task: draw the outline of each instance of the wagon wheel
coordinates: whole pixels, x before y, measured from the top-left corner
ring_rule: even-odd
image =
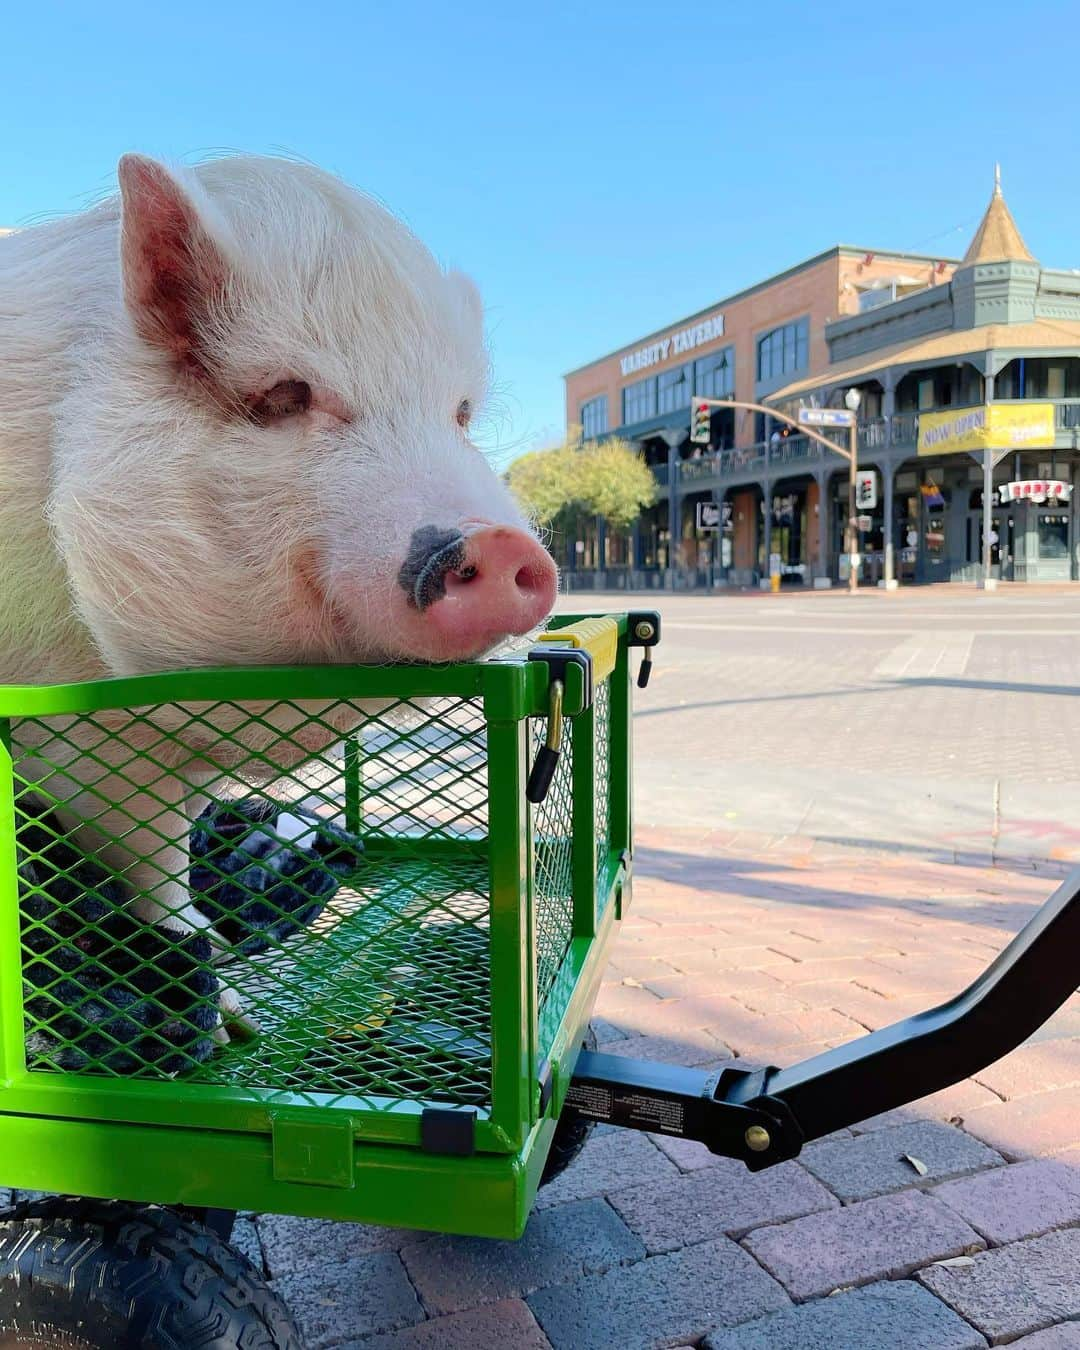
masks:
[[[541,1187],[555,1179],[576,1159],[584,1147],[596,1122],[581,1115],[572,1108],[564,1107],[558,1120],[546,1162],[539,1183]],[[585,1049],[596,1050],[598,1040],[590,1025],[582,1042]]]
[[[21,1204],[0,1218],[0,1350],[157,1350],[302,1350],[301,1334],[286,1306],[243,1255],[223,1243],[210,1229],[163,1208],[66,1197]]]

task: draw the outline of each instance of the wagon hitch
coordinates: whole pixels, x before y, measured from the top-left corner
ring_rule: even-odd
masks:
[[[1080,873],[1071,874],[995,960],[970,986],[951,1000],[785,1069],[770,1067],[751,1072],[729,1068],[717,1076],[703,1071],[582,1050],[564,1104],[583,1116],[634,1129],[700,1141],[715,1154],[742,1159],[753,1172],[797,1155],[805,1142],[911,1102],[964,1079],[1012,1051],[1044,1023],[1076,989],[1080,963]]]

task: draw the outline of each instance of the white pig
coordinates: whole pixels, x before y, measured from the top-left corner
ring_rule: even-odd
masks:
[[[443,272],[420,242],[384,209],[324,171],[274,158],[235,157],[178,172],[135,154],[119,164],[120,196],[79,215],[0,239],[0,682],[47,683],[197,666],[466,658],[538,625],[555,600],[556,570],[507,490],[469,440],[469,422],[484,400],[488,369],[478,292],[463,275]],[[143,802],[129,797],[124,821],[101,820],[110,833],[128,831],[124,845],[111,845],[107,858],[143,896],[144,917],[184,928],[200,923],[185,894],[183,829],[162,822],[161,784]],[[79,817],[83,761],[67,752],[69,778],[49,781]],[[155,835],[130,830],[129,815],[154,817]],[[161,831],[178,842],[163,849]]]

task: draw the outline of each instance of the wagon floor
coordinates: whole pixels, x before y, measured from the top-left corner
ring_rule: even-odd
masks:
[[[407,1100],[490,1106],[491,1093],[490,1014],[489,877],[487,854],[464,843],[415,857],[399,845],[382,851],[374,840],[360,870],[342,886],[314,926],[269,953],[235,960],[219,968],[220,978],[234,988],[261,1030],[253,1042],[232,1042],[184,1078],[191,1081],[368,1100],[372,1106]]]

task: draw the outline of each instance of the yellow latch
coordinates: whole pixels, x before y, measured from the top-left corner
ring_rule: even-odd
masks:
[[[618,651],[618,622],[610,617],[598,617],[577,621],[564,627],[546,632],[539,636],[539,643],[584,649],[591,655],[594,685],[606,680],[614,670]]]

